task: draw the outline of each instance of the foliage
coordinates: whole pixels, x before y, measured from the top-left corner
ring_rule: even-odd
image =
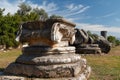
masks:
[[[13,15],[12,16],[9,12],[7,15],[3,15],[3,13],[5,10],[6,9],[1,9],[0,7],[0,45],[2,45],[6,47],[7,50],[9,47],[16,47],[20,44],[19,43],[15,41],[15,36],[16,38],[17,31],[21,23],[29,21],[40,20],[44,20],[48,19],[48,15],[46,11],[43,9],[35,8],[31,9],[33,8],[29,5],[24,3],[22,3],[18,5],[19,8],[17,12]]]
[[[0,7],[0,17],[2,17],[3,13],[4,10],[5,12],[5,9],[1,9]]]
[[[107,38],[109,42],[111,42],[113,46],[117,46],[120,45],[120,41],[118,39],[117,40],[115,36],[108,36],[108,38]]]
[[[22,2],[19,6],[20,9],[17,11],[17,14],[21,16],[22,22],[30,21],[37,20],[44,20],[48,19],[48,15],[46,11],[43,9],[42,8],[40,9],[37,7],[32,9],[30,5],[23,3]]]
[[[31,10],[32,9],[31,6],[28,5],[24,3],[21,3],[19,6],[20,9],[17,11],[18,14],[22,16],[23,15],[24,15],[28,14]]]
[[[88,34],[91,38],[92,36],[92,38],[95,42],[97,40],[99,36],[96,34],[95,33],[93,34],[89,31],[87,31]]]
[[[56,15],[54,14],[50,16],[50,19],[57,18],[64,18],[62,16]]]
[[[116,46],[119,46],[120,44],[120,40],[116,39],[115,42],[116,42]]]
[[[92,36],[92,33],[89,31],[87,31],[88,35],[91,36]]]
[[[44,20],[48,19],[48,15],[45,11],[44,9],[34,8],[33,11],[34,13],[38,14],[40,20]]]
[[[15,24],[16,24],[13,17],[15,17],[10,15],[11,14],[6,14],[8,15],[3,16],[0,21],[0,44],[2,45],[6,45],[6,48],[8,48],[15,45],[12,43],[16,41],[14,41],[15,39],[15,34],[14,34],[17,28],[16,28]]]
[[[108,38],[107,38],[109,42],[114,43],[115,43],[116,38],[114,37],[116,36],[108,36]]]

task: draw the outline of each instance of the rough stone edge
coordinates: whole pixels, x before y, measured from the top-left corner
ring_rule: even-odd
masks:
[[[81,57],[81,56],[78,55],[80,54],[69,54],[69,56],[66,56],[66,54],[60,54],[62,55],[58,54],[55,56],[51,55],[45,56],[47,57],[42,56],[38,57],[34,56],[27,56],[23,55],[19,56],[16,60],[17,63],[27,64],[31,64],[34,65],[32,64],[38,65],[42,64],[46,65],[53,64],[60,64],[73,63],[80,61]]]
[[[80,75],[76,77],[72,77],[60,78],[29,78],[20,76],[16,76],[6,75],[0,74],[0,80],[88,80],[90,73],[88,73],[86,76],[85,74],[87,71],[87,69],[84,73],[80,74],[78,74]],[[88,68],[91,70],[91,68],[89,66]],[[89,72],[89,69],[88,71]]]

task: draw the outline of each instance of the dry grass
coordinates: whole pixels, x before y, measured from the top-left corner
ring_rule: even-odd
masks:
[[[109,54],[101,55],[87,55],[82,57],[85,57],[87,59],[88,63],[92,68],[92,74],[90,78],[90,80],[120,80],[120,46],[113,48]]]
[[[7,64],[8,65],[12,62],[14,62],[16,58],[20,55],[21,51],[18,49],[12,49],[14,50],[5,51],[7,52],[0,51],[0,70],[3,70],[6,66],[7,68]]]
[[[109,54],[103,55],[90,55],[82,56],[87,59],[88,63],[92,68],[92,72],[91,76],[89,80],[120,80],[120,46],[113,48]],[[1,52],[0,50],[0,71],[1,71],[10,63],[14,61],[15,61],[16,58],[20,55],[21,51],[17,49],[9,51],[5,52]]]

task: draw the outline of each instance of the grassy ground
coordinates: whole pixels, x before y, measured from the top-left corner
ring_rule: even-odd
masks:
[[[92,68],[92,72],[91,76],[89,80],[120,80],[120,46],[118,47],[113,48],[109,54],[103,55],[91,55],[81,56],[87,59],[88,63],[91,67]],[[0,51],[0,71],[3,71],[6,66],[12,62],[20,55],[21,51],[17,49],[16,49],[14,50],[13,50],[5,52]]]
[[[92,70],[92,74],[90,78],[90,80],[120,80],[120,45],[119,47],[113,48],[109,54],[103,55],[99,56],[101,55],[87,55],[82,57],[85,57],[87,60],[89,65],[91,66]]]
[[[15,50],[5,51],[7,52],[0,51],[0,71],[3,71],[5,67],[11,63],[11,62],[15,61],[16,58],[20,55],[21,51],[18,49],[13,49]]]

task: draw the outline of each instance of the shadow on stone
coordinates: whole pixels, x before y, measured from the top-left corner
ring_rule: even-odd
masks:
[[[4,68],[0,68],[0,72],[3,72],[4,70]]]

